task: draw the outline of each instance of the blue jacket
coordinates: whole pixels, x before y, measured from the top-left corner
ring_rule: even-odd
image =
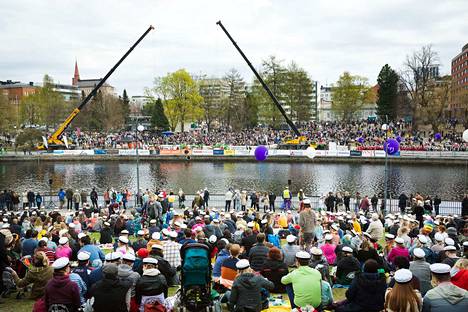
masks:
[[[90,245],[90,244],[82,247],[79,251],[80,252],[85,251],[89,253],[90,253],[90,257],[89,262],[92,263],[93,263],[94,260],[99,259],[102,261],[106,260],[105,259],[105,256],[101,249],[94,245]]]
[[[230,256],[229,252],[225,249],[222,249],[219,253],[216,259],[213,269],[213,277],[220,277],[221,275],[221,268],[223,261],[229,257]]]

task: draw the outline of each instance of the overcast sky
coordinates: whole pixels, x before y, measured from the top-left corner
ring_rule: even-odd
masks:
[[[288,63],[293,60],[308,71],[312,78],[322,84],[333,83],[344,70],[367,77],[374,84],[380,69],[386,62],[396,69],[401,69],[406,55],[426,44],[431,44],[439,54],[442,74],[449,73],[451,60],[468,41],[468,0],[360,0],[330,0],[318,1],[270,0],[206,1],[200,0],[106,1],[17,0],[0,2],[0,80],[40,81],[45,72],[61,83],[71,83],[76,58],[82,79],[101,78],[151,24],[156,27],[113,74],[108,81],[121,92],[125,87],[130,95],[143,94],[143,89],[152,85],[153,78],[184,67],[193,74],[206,74],[210,76],[221,76],[231,68],[237,68],[249,83],[253,75],[238,53],[215,22],[221,19],[225,26],[256,67],[269,55],[274,55]]]

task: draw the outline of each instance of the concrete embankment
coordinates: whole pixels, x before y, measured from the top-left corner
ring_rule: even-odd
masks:
[[[136,161],[136,156],[132,155],[114,155],[110,154],[104,155],[54,155],[50,154],[14,155],[6,155],[0,156],[0,162],[44,161],[61,162],[66,161],[75,162],[84,161],[88,162],[99,161]],[[273,163],[353,163],[384,164],[386,158],[382,157],[318,157],[311,159],[304,157],[276,156],[267,159],[266,162]],[[253,156],[190,156],[190,157],[174,155],[139,155],[140,161],[169,161],[192,162],[257,162]],[[468,157],[442,157],[438,158],[434,157],[389,157],[388,162],[394,164],[427,165],[456,166],[464,166],[468,164]]]

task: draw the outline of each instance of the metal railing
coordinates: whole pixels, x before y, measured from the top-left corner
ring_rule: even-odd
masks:
[[[461,201],[449,201],[443,200],[439,207],[439,214],[444,215],[461,215]],[[225,194],[210,194],[210,198],[208,203],[209,207],[224,210],[226,205]],[[48,206],[59,207],[59,200],[56,192],[53,193],[51,197],[49,192],[46,193],[42,193],[43,200],[42,207],[51,208]],[[307,196],[311,201],[312,207],[317,210],[327,210],[323,201],[323,197],[311,195],[313,196]],[[400,211],[398,199],[387,199],[387,213],[395,213]],[[275,211],[281,211],[283,204],[283,200],[278,194],[275,203]],[[185,200],[184,205],[187,207],[191,207],[195,195],[185,195]],[[298,210],[300,203],[297,197],[294,197],[291,202],[291,210]],[[354,197],[350,199],[350,211],[354,211],[359,204]],[[133,195],[129,201],[128,199],[127,207],[132,208],[135,206],[135,199]],[[102,194],[99,194],[98,201],[98,205],[103,206],[105,205]],[[177,194],[173,207],[176,209],[180,208]],[[382,203],[382,199],[379,199],[377,206],[377,211],[379,211]],[[259,210],[264,211],[263,203],[259,200]],[[251,201],[249,196],[248,198],[246,207],[251,208]],[[87,203],[92,204],[88,194]],[[67,209],[67,201],[65,200],[64,208]],[[234,208],[234,202],[231,202],[231,208]],[[21,208],[24,203],[20,202],[19,207]],[[344,204],[341,210],[345,209]],[[240,209],[240,200],[238,209]],[[80,207],[82,207],[82,203],[80,203]]]

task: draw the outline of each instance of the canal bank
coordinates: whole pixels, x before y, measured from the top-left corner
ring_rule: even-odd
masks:
[[[7,154],[0,157],[0,162],[12,162],[35,161],[60,162],[65,161],[69,162],[92,161],[136,161],[136,155],[117,155],[113,154],[95,155],[65,155],[43,154],[21,155]],[[329,163],[384,164],[386,158],[382,157],[335,157],[331,156],[323,157],[316,157],[312,159],[305,157],[283,156],[274,156],[269,158],[264,162],[269,163]],[[226,156],[222,155],[216,156],[203,156],[199,155],[195,156],[169,155],[139,155],[140,161],[148,161],[195,162],[257,162],[253,156]],[[389,157],[389,162],[396,164],[451,166],[466,166],[468,161],[468,157],[442,157],[421,155],[420,157],[401,156],[397,157]]]

